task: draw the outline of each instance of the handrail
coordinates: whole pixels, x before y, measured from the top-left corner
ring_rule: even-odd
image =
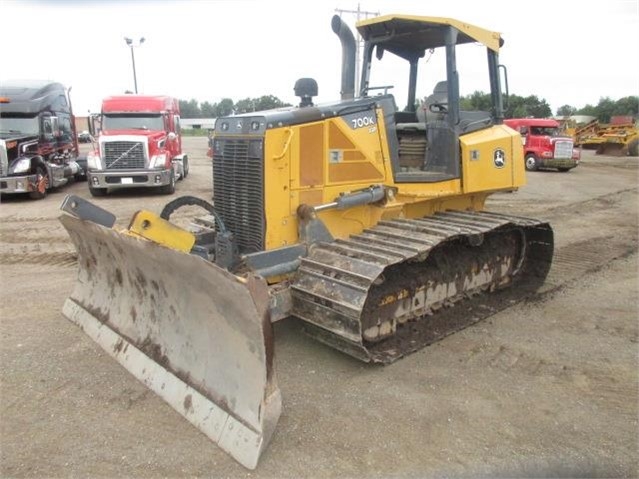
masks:
[[[285,142],[282,152],[278,155],[272,158],[276,161],[280,160],[284,157],[290,146],[291,141],[293,136],[293,129],[291,128],[287,128],[288,137]]]

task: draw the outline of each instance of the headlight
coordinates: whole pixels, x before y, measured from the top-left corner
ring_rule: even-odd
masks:
[[[166,162],[166,154],[160,154],[158,155],[153,155],[151,158],[150,164],[150,168],[157,168],[164,167]]]
[[[102,169],[100,156],[97,152],[93,151],[87,154],[87,169],[90,170],[98,170]]]
[[[26,158],[23,158],[14,163],[12,167],[13,173],[25,173],[29,171],[31,163],[30,159]]]

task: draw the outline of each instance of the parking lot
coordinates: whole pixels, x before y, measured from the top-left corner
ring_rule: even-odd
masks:
[[[85,182],[62,187],[40,202],[20,197],[4,197],[0,206],[0,392],[0,475],[4,477],[179,477],[448,477],[452,476],[633,477],[639,474],[638,285],[638,158],[601,157],[584,150],[581,165],[570,172],[528,172],[528,185],[517,192],[494,195],[487,204],[490,210],[549,220],[555,231],[555,261],[545,287],[532,299],[512,306],[478,324],[386,367],[365,365],[305,337],[294,319],[275,324],[276,371],[283,398],[283,412],[274,436],[256,471],[245,470],[124,370],[61,314],[62,304],[74,285],[76,270],[74,250],[57,218],[63,197],[70,193],[91,199]],[[166,202],[183,193],[211,200],[211,160],[206,157],[206,137],[188,137],[183,141],[192,168],[173,196],[157,195],[148,190],[120,191],[94,201],[118,216],[118,226],[125,227],[132,214],[141,207],[158,213]]]

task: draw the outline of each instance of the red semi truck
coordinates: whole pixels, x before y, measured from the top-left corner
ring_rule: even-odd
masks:
[[[505,119],[504,123],[521,134],[523,143],[526,169],[532,171],[539,169],[556,169],[563,172],[570,170],[578,165],[580,158],[580,151],[574,148],[574,142],[572,138],[561,133],[559,121],[551,119],[522,118],[524,119]]]
[[[165,194],[174,194],[176,181],[186,178],[189,170],[188,157],[182,150],[179,104],[177,99],[168,96],[128,95],[106,97],[103,101],[101,113],[90,121],[91,135],[96,136],[96,120],[99,125],[99,133],[97,137],[97,147],[87,155],[87,176],[90,193],[94,196],[102,196],[112,189],[139,187],[152,187]]]

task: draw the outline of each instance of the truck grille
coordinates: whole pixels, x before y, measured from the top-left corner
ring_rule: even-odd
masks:
[[[105,163],[106,169],[143,169],[146,165],[146,159],[144,143],[132,141],[114,141],[103,143],[104,153],[103,155]]]
[[[570,140],[561,140],[555,142],[555,146],[554,157],[556,159],[568,159],[572,158],[573,148],[573,142]]]
[[[233,233],[238,245],[241,254],[245,254],[264,250],[265,225],[264,210],[263,138],[258,139],[216,139],[217,144],[214,150],[213,161],[214,204],[226,227]]]

